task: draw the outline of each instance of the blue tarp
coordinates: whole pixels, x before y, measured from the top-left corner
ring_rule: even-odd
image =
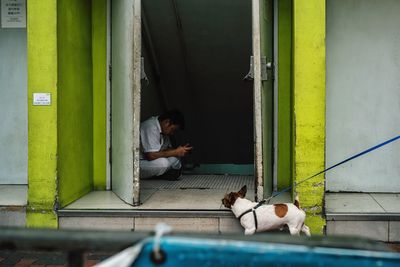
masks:
[[[138,252],[130,262],[134,261],[130,266],[187,266],[191,267],[204,266],[253,266],[257,267],[264,266],[350,266],[400,266],[400,254],[391,252],[328,247],[258,242],[231,240],[222,240],[195,238],[174,237],[162,237],[160,244],[160,248],[162,252],[163,258],[160,263],[156,264],[152,259],[154,239],[148,239],[140,244],[140,250],[135,250]]]

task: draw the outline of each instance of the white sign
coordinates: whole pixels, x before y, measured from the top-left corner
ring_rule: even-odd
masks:
[[[46,106],[52,105],[51,104],[51,93],[33,93],[33,105]]]
[[[0,0],[1,2],[1,27],[4,28],[26,28],[26,0]]]

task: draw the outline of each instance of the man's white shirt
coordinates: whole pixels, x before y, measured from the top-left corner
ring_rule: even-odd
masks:
[[[156,152],[165,150],[171,147],[171,143],[168,136],[162,134],[161,127],[157,117],[152,117],[141,123],[140,128],[140,142],[141,148],[140,159],[146,159],[144,153],[152,152]]]

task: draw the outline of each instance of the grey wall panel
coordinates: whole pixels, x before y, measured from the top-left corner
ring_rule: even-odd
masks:
[[[399,134],[400,116],[400,84],[399,80],[400,66],[400,1],[392,0],[377,1],[373,0],[328,0],[327,5],[327,80],[326,133],[326,165],[330,166],[342,160]],[[400,142],[396,142],[350,162],[327,173],[326,178],[327,189],[333,191],[395,192],[400,192]]]
[[[0,110],[1,117],[0,132],[0,184],[27,184],[27,117],[27,64],[26,41],[26,29],[15,29],[17,28],[3,29],[0,28]]]

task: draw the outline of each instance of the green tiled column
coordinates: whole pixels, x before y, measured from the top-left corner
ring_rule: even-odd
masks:
[[[27,227],[57,227],[57,217],[54,211],[57,195],[57,82],[57,0],[44,0],[36,1],[30,0],[27,4],[28,80],[28,181],[29,185],[28,194],[27,223]],[[33,106],[33,93],[51,93],[51,105],[47,106]]]
[[[325,0],[293,0],[293,83],[294,105],[294,182],[298,182],[324,169],[325,161],[325,47]],[[301,207],[307,212],[307,219],[306,224],[310,226],[313,233],[317,233],[322,234],[325,223],[322,212],[324,192],[324,176],[320,175],[296,187],[294,191],[299,194]]]

